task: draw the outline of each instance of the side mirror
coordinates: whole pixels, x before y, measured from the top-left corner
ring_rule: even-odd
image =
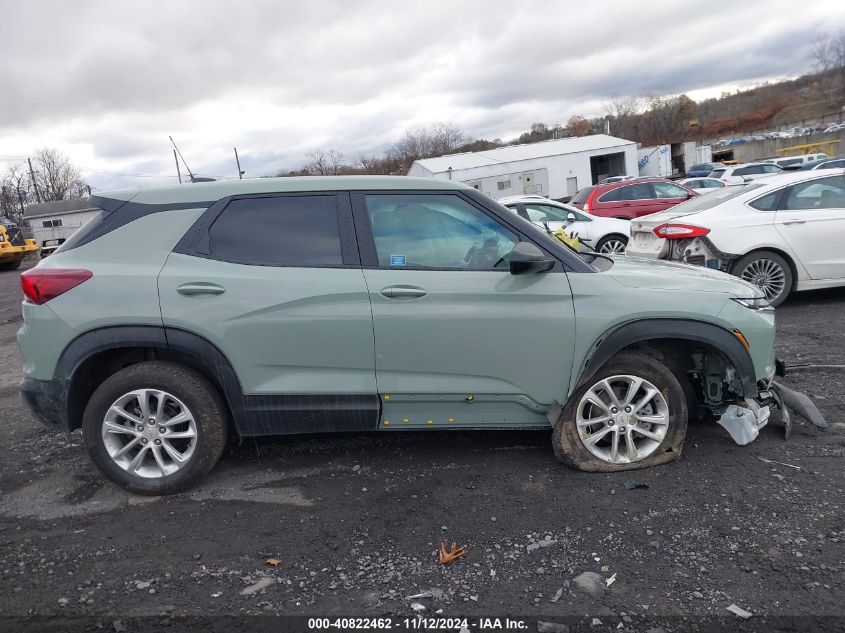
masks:
[[[510,256],[510,273],[514,275],[533,273],[546,272],[554,267],[555,261],[542,252],[534,243],[522,241],[516,244],[512,250]]]
[[[577,219],[574,213],[570,212],[568,212],[567,216],[566,221],[571,223],[576,221]]]

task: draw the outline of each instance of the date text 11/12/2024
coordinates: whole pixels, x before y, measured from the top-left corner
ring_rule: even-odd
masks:
[[[422,617],[418,616],[413,618],[378,617],[374,618],[361,617],[339,618],[308,618],[308,629],[312,631],[325,630],[413,630],[418,631],[437,630],[465,632],[487,630],[525,630],[529,627],[526,621],[519,619],[490,617],[474,618]]]

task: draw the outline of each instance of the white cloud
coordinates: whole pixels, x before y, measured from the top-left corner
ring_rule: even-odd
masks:
[[[571,114],[601,115],[603,101],[614,95],[689,92],[696,96],[710,95],[720,87],[797,74],[809,68],[808,46],[817,35],[845,23],[845,5],[834,0],[797,4],[792,0],[736,4],[710,11],[693,2],[607,2],[589,5],[545,1],[499,4],[479,0],[423,3],[312,1],[301,3],[260,0],[238,3],[204,0],[118,2],[94,0],[72,2],[32,0],[24,3],[4,2],[0,24],[0,155],[25,155],[44,144],[61,148],[89,172],[90,181],[100,186],[124,186],[171,180],[175,174],[168,134],[173,134],[194,171],[217,176],[235,176],[232,147],[238,146],[244,168],[254,176],[301,165],[308,150],[333,146],[351,157],[381,150],[408,126],[443,120],[456,122],[473,136],[506,138],[527,128],[533,121],[564,122]],[[161,174],[163,178],[132,179],[102,172]]]

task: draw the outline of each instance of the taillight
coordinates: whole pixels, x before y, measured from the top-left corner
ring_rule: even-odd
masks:
[[[594,190],[588,197],[583,206],[583,211],[587,213],[591,213],[591,206],[596,196],[596,192]]]
[[[660,238],[669,239],[680,239],[705,236],[710,233],[710,229],[705,228],[692,225],[680,224],[667,224],[656,227],[653,232]]]
[[[36,267],[21,274],[21,287],[28,301],[40,305],[53,299],[79,285],[92,277],[94,273],[85,269],[40,269]]]

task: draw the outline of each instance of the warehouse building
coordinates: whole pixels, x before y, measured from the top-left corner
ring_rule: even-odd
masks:
[[[537,194],[556,199],[570,198],[578,189],[591,185],[608,176],[638,175],[637,143],[603,134],[589,136],[555,139],[536,143],[508,146],[486,151],[460,153],[414,161],[407,175],[465,182],[493,198],[524,194]]]

